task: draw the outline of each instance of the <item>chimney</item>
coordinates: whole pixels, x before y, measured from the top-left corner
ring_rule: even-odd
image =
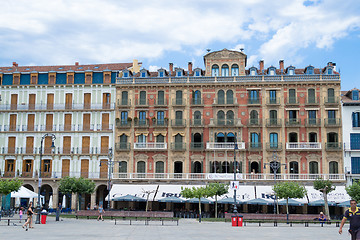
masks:
[[[264,69],[264,60],[260,60],[259,64],[260,68],[260,72],[262,72]]]
[[[170,76],[173,72],[173,63],[169,63],[169,66]]]
[[[188,75],[192,75],[193,71],[192,70],[192,62],[188,62]]]
[[[79,62],[75,62],[75,66],[79,66]]]
[[[13,67],[18,67],[18,64],[15,62],[13,62]]]
[[[282,72],[284,72],[284,60],[280,60],[279,63],[281,73]]]

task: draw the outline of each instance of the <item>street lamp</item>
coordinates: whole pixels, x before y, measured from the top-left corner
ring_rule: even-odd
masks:
[[[234,141],[234,161],[233,165],[234,164],[233,168],[234,176],[234,183],[236,180],[237,165],[236,162],[236,149],[238,149],[237,140],[237,139],[235,134]],[[236,195],[236,188],[234,188],[234,207],[233,212],[236,213],[237,213]]]
[[[285,166],[285,169],[287,169],[286,164],[279,163],[278,161],[278,157],[276,152],[274,152],[272,158],[272,162],[268,163],[264,163],[264,169],[266,169],[266,165],[269,165],[272,170],[273,170],[274,178],[274,185],[276,185],[276,175],[279,168],[283,165]],[[274,203],[274,214],[276,214],[276,203],[277,197],[275,194]]]
[[[55,142],[56,137],[55,135],[50,133],[47,133],[42,136],[41,141],[39,152],[40,160],[39,168],[38,181],[38,194],[37,211],[37,215],[35,224],[40,224],[40,191],[42,182],[41,175],[42,158],[43,154],[43,142],[46,137],[50,136],[52,139],[52,143],[51,148],[52,150],[55,149],[54,140]]]
[[[109,148],[108,155],[108,161],[103,163],[107,164],[108,168],[108,183],[107,187],[108,191],[108,196],[109,198],[107,204],[107,209],[110,209],[110,202],[111,198],[110,194],[111,184],[111,177],[112,169],[115,163],[115,161],[112,161],[113,155],[113,149],[111,148]],[[100,160],[100,167],[102,162]]]

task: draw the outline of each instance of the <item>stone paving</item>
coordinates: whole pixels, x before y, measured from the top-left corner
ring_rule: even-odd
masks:
[[[245,227],[232,227],[231,223],[217,222],[205,222],[199,223],[193,219],[181,219],[178,226],[171,222],[164,222],[165,226],[161,226],[161,222],[151,222],[146,227],[143,221],[134,222],[130,226],[128,221],[122,221],[115,225],[113,220],[98,221],[94,220],[62,218],[62,221],[56,222],[54,217],[49,217],[46,225],[33,225],[36,227],[27,231],[21,228],[21,224],[16,223],[17,226],[5,226],[3,221],[0,222],[0,239],[74,239],[78,240],[83,239],[119,239],[150,240],[154,239],[158,240],[177,239],[274,239],[278,240],[287,239],[295,240],[302,239],[332,239],[341,240],[350,238],[347,232],[348,225],[344,226],[344,231],[342,235],[338,235],[338,228],[333,225],[325,225],[321,228],[319,224],[306,227],[302,224],[294,224],[292,228],[286,224],[279,224],[278,227],[273,227],[273,224],[264,224],[260,227],[256,224],[249,224]]]

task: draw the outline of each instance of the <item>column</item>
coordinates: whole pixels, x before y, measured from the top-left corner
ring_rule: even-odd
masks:
[[[91,194],[90,203],[91,207],[90,205],[90,209],[93,209],[95,207],[96,203],[96,192],[95,192]]]
[[[77,210],[76,208],[77,204],[77,194],[72,194],[71,201],[71,208]]]
[[[55,209],[56,209],[56,208],[58,205],[59,199],[58,190],[57,188],[53,190],[53,205],[48,207]]]

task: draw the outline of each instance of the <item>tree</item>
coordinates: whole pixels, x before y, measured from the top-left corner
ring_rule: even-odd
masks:
[[[215,196],[215,218],[217,218],[218,211],[217,210],[217,197],[222,195],[228,193],[228,188],[230,187],[226,184],[220,183],[211,183],[207,186],[208,188],[209,197],[211,197]]]
[[[325,204],[325,215],[329,217],[327,218],[330,219],[329,209],[328,205],[327,194],[334,190],[336,188],[330,180],[324,180],[319,178],[315,180],[313,184],[314,188],[315,189],[319,191],[323,194],[323,196]]]
[[[186,198],[197,198],[199,201],[199,222],[201,222],[201,198],[206,197],[208,197],[210,194],[209,188],[207,186],[205,187],[198,187],[186,188],[182,188],[181,195]]]
[[[0,182],[0,209],[2,205],[2,199],[3,195],[7,195],[14,191],[18,191],[22,185],[23,183],[23,181],[18,179],[1,179]]]
[[[306,190],[304,186],[302,186],[295,182],[281,182],[283,183],[279,183],[273,186],[273,192],[274,190],[276,196],[281,199],[286,199],[286,203],[287,219],[288,220],[289,213],[288,206],[288,202],[289,198],[302,198],[305,196],[306,192]]]
[[[352,199],[357,201],[358,203],[360,200],[360,184],[357,182],[353,182],[353,184],[347,187],[346,186],[346,190],[348,194],[351,198]]]
[[[78,178],[72,177],[65,177],[60,180],[59,191],[63,193],[67,193],[69,194],[74,193],[78,194],[79,198],[79,200],[77,203],[76,210],[78,210],[80,205],[80,202],[81,194],[92,194],[95,190],[95,184],[92,180],[86,179],[82,177]]]

